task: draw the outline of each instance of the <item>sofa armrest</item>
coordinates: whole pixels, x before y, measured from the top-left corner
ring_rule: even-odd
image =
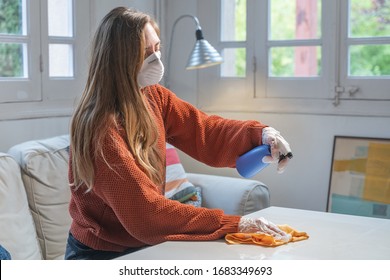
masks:
[[[270,198],[269,191],[266,185],[259,181],[230,177],[214,175],[209,175],[193,173],[187,173],[188,179],[191,182],[195,185],[201,187],[202,193],[202,206],[208,208],[218,208],[223,210],[227,214],[243,216],[270,206]]]

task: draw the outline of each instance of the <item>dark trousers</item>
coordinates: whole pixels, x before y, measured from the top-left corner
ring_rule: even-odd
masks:
[[[141,248],[130,248],[122,252],[107,251],[97,250],[91,248],[85,245],[73,237],[74,236],[69,232],[66,248],[65,256],[65,260],[107,260],[116,258],[136,251]]]

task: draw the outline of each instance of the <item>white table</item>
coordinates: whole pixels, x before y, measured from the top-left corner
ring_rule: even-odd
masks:
[[[222,240],[203,242],[167,242],[140,250],[134,253],[118,258],[124,260],[146,260],[151,259],[170,260],[174,259],[187,260],[199,260],[248,259],[279,259],[286,260],[290,259],[307,260],[311,259],[318,260],[381,260],[390,260],[390,220],[357,216],[312,211],[275,207],[270,207],[248,215],[248,217],[263,217],[277,224],[287,224],[299,231],[304,231],[308,233],[309,239],[272,248],[253,245],[229,245]]]

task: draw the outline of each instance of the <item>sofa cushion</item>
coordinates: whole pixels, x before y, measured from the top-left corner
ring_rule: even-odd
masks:
[[[197,190],[192,183],[188,181],[185,171],[181,163],[177,152],[174,146],[167,143],[166,146],[166,176],[165,197],[182,202],[186,202],[196,198],[197,194]]]
[[[71,218],[68,209],[70,198],[70,190],[68,182],[68,153],[69,139],[68,135],[61,136],[47,139],[27,142],[14,146],[8,151],[18,162],[21,167],[22,173],[22,179],[27,193],[28,201],[35,223],[38,237],[42,250],[43,259],[63,259],[64,255],[67,237],[71,222]]]
[[[32,259],[42,259],[42,258],[33,220],[29,209],[26,195],[21,177],[19,166],[11,156],[1,153],[0,154],[0,222],[1,226],[0,235],[0,243],[8,251],[13,259],[19,259],[23,260]]]

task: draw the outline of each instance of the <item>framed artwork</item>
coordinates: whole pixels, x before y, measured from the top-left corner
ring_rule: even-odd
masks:
[[[390,219],[390,139],[371,138],[367,138],[343,136],[335,136],[334,140],[332,162],[328,196],[327,211],[337,213],[365,216]]]

